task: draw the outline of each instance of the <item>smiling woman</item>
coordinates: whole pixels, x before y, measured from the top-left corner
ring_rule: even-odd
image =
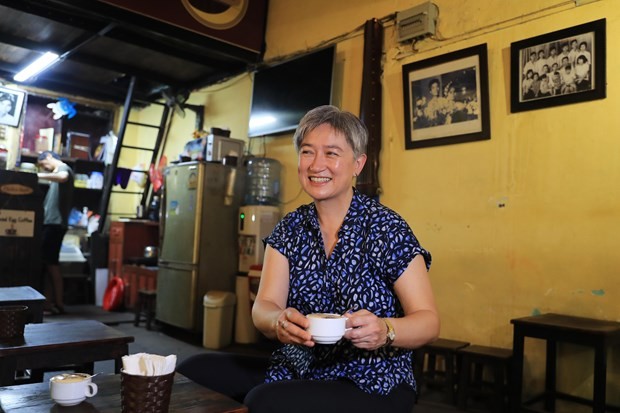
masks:
[[[298,412],[374,412],[378,411],[411,412],[415,398],[416,383],[413,374],[412,350],[435,339],[439,333],[439,319],[427,273],[431,259],[430,253],[423,249],[406,222],[395,212],[362,194],[353,187],[352,181],[362,170],[366,161],[367,128],[355,115],[328,105],[310,110],[301,120],[293,138],[298,155],[298,176],[301,186],[314,201],[286,215],[265,240],[266,248],[260,284],[252,313],[255,325],[263,334],[284,344],[273,353],[265,382],[248,392],[245,403],[253,413],[289,411],[292,404]],[[325,338],[311,335],[309,315],[315,313],[344,314],[341,328],[346,332]]]

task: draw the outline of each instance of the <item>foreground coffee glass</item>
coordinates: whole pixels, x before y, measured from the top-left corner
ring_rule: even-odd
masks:
[[[98,388],[96,384],[92,382],[92,376],[85,373],[67,373],[53,376],[49,382],[51,398],[58,404],[62,406],[71,406],[79,404],[87,398],[85,397],[91,397],[97,394]]]
[[[327,313],[315,313],[307,315],[307,317],[310,322],[308,330],[312,336],[313,341],[319,344],[333,344],[339,341],[346,331],[346,322],[347,318],[339,314]]]

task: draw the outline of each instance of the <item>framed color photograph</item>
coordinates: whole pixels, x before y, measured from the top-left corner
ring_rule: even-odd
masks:
[[[606,20],[602,19],[512,43],[511,52],[511,113],[598,99],[606,98],[605,70],[606,34]]]
[[[405,148],[411,149],[489,139],[490,133],[487,58],[487,45],[483,44],[405,65],[402,72],[403,79],[405,122]]]
[[[23,109],[25,97],[25,92],[19,90],[3,87],[0,86],[0,124],[16,127],[19,123],[20,117]]]

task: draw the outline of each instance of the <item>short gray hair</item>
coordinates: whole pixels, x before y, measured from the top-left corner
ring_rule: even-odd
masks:
[[[301,120],[293,137],[294,144],[296,152],[299,153],[300,148],[306,135],[321,125],[326,124],[330,125],[334,130],[343,134],[347,142],[352,148],[356,159],[366,153],[366,148],[368,140],[368,132],[366,127],[362,121],[356,116],[349,112],[343,111],[336,107],[331,105],[323,105],[315,108],[309,111]]]

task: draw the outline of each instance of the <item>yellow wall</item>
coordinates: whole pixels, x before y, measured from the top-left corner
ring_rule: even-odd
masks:
[[[383,91],[383,146],[381,154],[382,202],[402,214],[434,259],[431,275],[442,319],[442,336],[485,345],[512,347],[511,319],[540,312],[554,312],[620,321],[619,282],[615,269],[620,268],[620,256],[616,253],[620,215],[620,144],[619,101],[620,77],[615,69],[619,63],[619,52],[612,40],[607,46],[607,99],[510,114],[510,43],[516,41],[606,17],[608,39],[620,38],[620,7],[617,0],[599,0],[580,6],[565,0],[434,0],[440,11],[436,37],[416,43],[417,53],[396,41],[392,20],[385,24]],[[491,131],[491,140],[413,150],[404,149],[402,65],[483,43],[488,45]],[[353,0],[317,0],[310,2],[271,0],[268,18],[266,60],[312,48],[322,42],[350,32],[337,46],[337,105],[358,114],[362,71],[363,35],[358,28],[368,19],[381,18],[416,5],[421,1]],[[192,95],[192,99],[206,103],[206,126],[230,126],[233,137],[244,138],[247,132],[251,79],[245,75]],[[592,353],[565,344],[560,348],[559,389],[589,397],[592,383]],[[265,155],[283,162],[283,192],[286,212],[309,200],[300,194],[290,134],[264,140]],[[531,392],[542,387],[543,346],[535,340],[526,341],[526,391]],[[612,352],[607,401],[620,403],[620,357]],[[252,140],[252,153],[263,156],[263,141]],[[179,155],[169,146],[168,157]]]

